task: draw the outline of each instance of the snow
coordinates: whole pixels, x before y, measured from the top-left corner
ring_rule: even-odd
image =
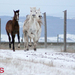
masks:
[[[75,35],[73,34],[67,34],[67,42],[75,42]],[[9,40],[8,41],[8,36],[5,34],[1,34],[1,41],[4,42],[8,42]],[[57,42],[57,36],[53,37],[47,37],[47,42]],[[63,38],[64,38],[63,34],[59,34],[59,38],[58,36],[59,40],[58,38],[59,42],[63,42]],[[44,40],[45,42],[44,37],[40,37],[39,42],[44,42]],[[16,35],[15,40],[17,43],[18,41],[17,36]],[[20,37],[20,41],[22,38],[23,37]]]
[[[37,51],[31,50],[25,52],[24,50],[16,50],[14,53],[13,51],[8,49],[6,50],[0,49],[0,67],[3,67],[4,69],[4,73],[0,74],[3,75],[75,75],[75,53],[69,53],[59,52],[58,50],[48,49],[37,49]]]

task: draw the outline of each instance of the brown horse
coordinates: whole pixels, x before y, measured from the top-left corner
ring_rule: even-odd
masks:
[[[13,51],[15,51],[14,45],[15,39],[15,34],[17,34],[18,38],[18,44],[19,42],[18,46],[20,49],[20,41],[19,30],[19,26],[18,22],[19,18],[19,10],[15,10],[17,11],[14,11],[14,15],[13,20],[9,20],[6,24],[6,30],[9,40],[9,48],[11,48],[11,43],[13,44]],[[11,38],[12,36],[12,42],[11,42]],[[11,34],[11,37],[10,36]]]

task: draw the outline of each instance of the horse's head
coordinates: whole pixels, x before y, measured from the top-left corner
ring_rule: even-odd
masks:
[[[36,9],[36,15],[38,19],[41,19],[42,17],[42,15],[40,11],[40,7],[37,11]]]
[[[19,20],[19,10],[14,11],[13,9],[14,13],[14,18],[17,20]]]
[[[36,7],[32,7],[34,8],[30,7],[30,17],[31,15],[34,19],[36,16]]]

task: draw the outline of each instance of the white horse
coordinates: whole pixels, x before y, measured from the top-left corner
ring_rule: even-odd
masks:
[[[41,22],[42,24],[41,20],[38,19],[42,16],[38,15],[37,16],[37,12],[35,7],[31,8],[30,9],[30,15],[27,16],[27,18],[24,23],[23,28],[24,39],[25,43],[24,42],[25,48],[25,50],[29,50],[28,41],[28,37],[30,37],[30,39],[33,39],[34,47],[35,52],[36,50],[36,48],[37,42],[41,34]],[[39,16],[39,17],[38,18],[38,16]]]
[[[38,24],[39,22],[40,28],[38,25],[38,28],[37,31],[38,29],[37,36],[38,34],[37,39],[38,41],[41,35],[41,28],[42,22],[41,18],[42,20],[42,15],[40,11],[40,7],[37,11],[36,9],[36,17]],[[31,47],[32,46],[31,39],[30,37],[29,47],[30,46]],[[29,14],[28,17],[26,18],[29,18]]]

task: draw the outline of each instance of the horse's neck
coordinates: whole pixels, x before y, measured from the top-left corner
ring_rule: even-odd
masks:
[[[42,24],[42,19],[40,17],[39,19],[37,15],[37,18],[36,18],[38,22],[41,22]]]
[[[13,17],[13,21],[15,21],[15,17]]]
[[[12,23],[13,27],[19,26],[18,25],[18,20],[17,22],[15,18],[14,17],[12,21],[13,25]]]
[[[13,20],[12,20],[14,24],[18,21],[14,18],[16,17],[13,17]]]
[[[29,21],[32,23],[36,23],[36,18],[34,18],[30,17]]]

